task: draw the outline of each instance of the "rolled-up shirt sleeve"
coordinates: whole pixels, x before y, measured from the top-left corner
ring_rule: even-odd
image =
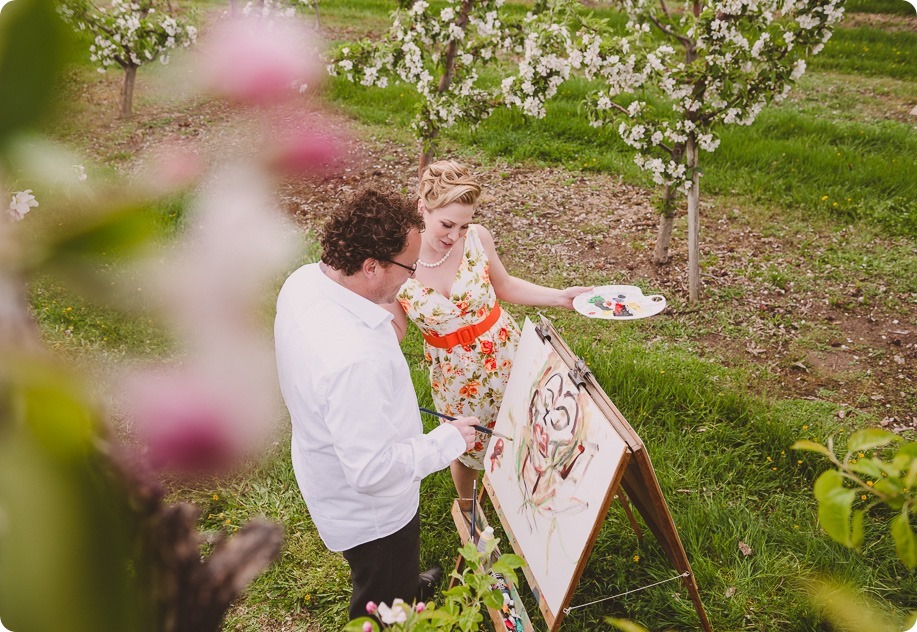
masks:
[[[399,408],[394,396],[393,379],[404,379],[387,364],[370,358],[349,364],[328,378],[324,400],[326,407],[325,420],[347,484],[358,493],[381,497],[399,496],[428,475],[443,468],[465,451],[465,442],[458,430],[450,424],[444,424],[423,435],[418,410]]]

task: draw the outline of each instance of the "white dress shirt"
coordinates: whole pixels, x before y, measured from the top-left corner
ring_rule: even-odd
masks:
[[[331,551],[341,551],[390,535],[405,526],[418,511],[420,482],[426,475],[445,467],[465,450],[465,442],[457,428],[445,423],[424,435],[410,372],[391,323],[392,316],[388,311],[333,281],[315,263],[298,268],[285,282],[278,297],[275,325],[275,345],[281,391],[292,420],[292,462],[297,482],[320,536]]]

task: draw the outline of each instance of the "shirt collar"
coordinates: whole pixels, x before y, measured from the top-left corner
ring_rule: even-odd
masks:
[[[327,297],[352,313],[369,327],[373,329],[384,323],[391,321],[394,317],[389,311],[336,282],[326,275],[321,268],[321,264],[315,264],[315,274],[319,278],[318,283],[322,293]]]

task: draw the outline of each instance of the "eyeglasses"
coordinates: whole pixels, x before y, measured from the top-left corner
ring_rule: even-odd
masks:
[[[383,261],[393,264],[402,268],[409,271],[410,276],[414,277],[417,267],[417,262],[410,266],[400,263],[391,259],[384,259]]]

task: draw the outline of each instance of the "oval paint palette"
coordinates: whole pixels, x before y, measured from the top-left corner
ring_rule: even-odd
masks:
[[[573,303],[574,309],[585,316],[592,318],[615,320],[632,320],[653,316],[661,312],[666,306],[666,299],[661,295],[644,296],[640,287],[625,285],[609,285],[596,287],[592,290],[574,298]]]

